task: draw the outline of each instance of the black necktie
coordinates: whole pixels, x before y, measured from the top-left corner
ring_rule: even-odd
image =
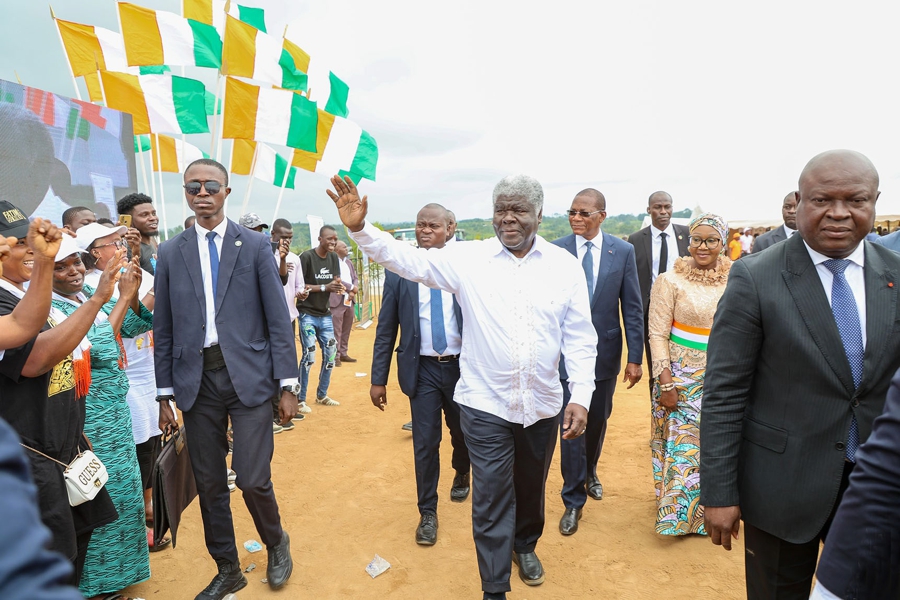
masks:
[[[664,231],[660,235],[661,246],[659,258],[659,265],[658,274],[661,274],[667,271],[668,254],[667,235]]]

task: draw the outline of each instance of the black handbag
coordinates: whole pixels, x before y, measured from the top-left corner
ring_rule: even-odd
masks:
[[[191,464],[184,425],[167,438],[163,435],[162,446],[151,476],[153,484],[152,497],[154,515],[153,528],[154,540],[162,540],[167,531],[171,530],[172,546],[176,547],[176,536],[182,513],[191,503],[198,494]]]

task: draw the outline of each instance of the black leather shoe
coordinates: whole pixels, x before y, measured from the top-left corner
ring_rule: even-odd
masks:
[[[416,530],[416,543],[420,545],[430,546],[435,545],[438,526],[438,520],[436,514],[431,512],[426,512],[421,516],[419,525]]]
[[[454,502],[464,502],[470,493],[470,476],[468,472],[464,473],[458,472],[457,473],[453,481],[450,493],[450,499]]]
[[[244,588],[248,583],[246,578],[243,574],[239,564],[221,563],[218,568],[219,572],[202,592],[196,596],[195,600],[221,600],[231,593],[234,593]]]
[[[567,536],[574,534],[578,529],[578,522],[582,516],[582,508],[566,508],[563,515],[560,520],[559,525],[560,534]]]
[[[534,552],[521,554],[513,552],[513,562],[518,565],[520,578],[526,585],[535,586],[542,584],[544,580],[544,572],[540,561]]]
[[[268,550],[267,582],[271,589],[277,590],[283,587],[292,574],[293,563],[290,551],[290,542],[288,533],[285,531],[281,542],[274,547]]]
[[[601,483],[598,478],[594,477],[589,477],[585,483],[586,491],[588,495],[592,498],[596,500],[601,500],[603,495],[603,487]]]

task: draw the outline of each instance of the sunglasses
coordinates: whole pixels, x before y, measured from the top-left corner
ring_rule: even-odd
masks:
[[[222,188],[222,184],[216,181],[212,180],[203,182],[194,181],[186,183],[183,187],[188,195],[195,196],[200,193],[201,189],[205,187],[206,192],[211,195],[217,194]]]
[[[604,212],[603,210],[597,210],[592,212],[571,210],[567,210],[566,213],[570,218],[572,217],[579,216],[585,219],[589,218],[593,215]]]

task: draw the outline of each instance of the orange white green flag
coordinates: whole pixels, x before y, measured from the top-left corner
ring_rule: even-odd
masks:
[[[273,185],[294,190],[297,168],[290,165],[289,161],[274,149],[265,144],[249,140],[235,139],[232,150],[230,172],[239,175],[249,175]]]
[[[118,2],[118,8],[126,56],[130,66],[164,65],[194,66],[216,68],[221,67],[222,41],[220,36],[213,26],[195,20],[183,18],[173,13],[153,10],[127,2]]]
[[[203,158],[209,158],[209,156],[194,145],[169,136],[155,134],[150,136],[150,147],[153,163],[153,170],[165,172],[182,173],[191,162]],[[157,159],[157,145],[159,149],[159,159]]]
[[[111,108],[132,114],[134,131],[136,135],[148,133],[180,133],[184,134],[209,132],[206,107],[206,90],[202,82],[191,79],[166,74],[158,75],[140,75],[103,71],[101,77],[107,101],[107,105]]]
[[[309,56],[298,47],[286,40],[266,33],[229,15],[226,19],[223,47],[223,57],[222,74],[243,77],[269,83],[282,88],[303,91],[307,89],[307,75],[297,67],[297,63],[309,63]]]
[[[321,158],[316,165],[315,172],[330,176],[336,173],[342,176],[348,175],[357,183],[361,177],[375,181],[378,156],[378,147],[374,138],[357,124],[342,117],[335,117],[324,146]]]
[[[224,138],[253,140],[271,143],[312,152],[316,151],[318,113],[314,103],[297,93],[286,90],[263,88],[228,76],[226,83],[222,134]]]
[[[214,26],[217,30],[222,31],[225,26],[225,15],[228,14],[266,33],[265,13],[264,9],[244,6],[225,0],[183,0],[182,7],[184,17]]]

